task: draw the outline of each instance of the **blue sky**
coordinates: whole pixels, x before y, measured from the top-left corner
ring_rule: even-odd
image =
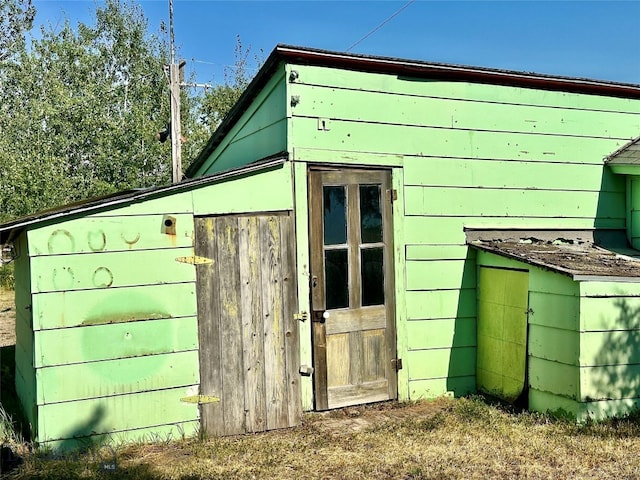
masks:
[[[608,1],[417,1],[413,2],[376,32],[353,48],[351,52],[478,66],[599,79],[640,84],[640,0]],[[187,71],[194,74],[199,82],[218,83],[224,80],[224,66],[233,65],[236,36],[255,53],[264,52],[265,58],[277,43],[344,51],[409,2],[403,1],[214,1],[174,0],[175,34],[180,57],[187,60]],[[61,1],[55,0],[35,0],[38,22],[56,24],[66,17],[74,24],[78,21],[90,21],[97,2],[90,0]],[[158,32],[161,21],[168,23],[168,0],[139,1],[148,19],[150,31]]]

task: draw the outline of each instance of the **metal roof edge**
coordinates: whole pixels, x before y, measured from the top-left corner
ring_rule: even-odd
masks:
[[[11,232],[42,223],[67,217],[72,215],[110,209],[139,202],[148,199],[188,190],[262,171],[284,164],[288,159],[286,151],[246,165],[241,167],[227,170],[169,185],[139,190],[126,191],[121,195],[110,196],[106,198],[88,199],[82,202],[78,202],[47,210],[13,220],[0,225],[0,245],[4,244],[7,238],[12,237]]]
[[[278,44],[272,51],[263,65],[201,151],[184,174],[188,177],[192,177],[206,160],[248,107],[259,89],[263,87],[282,62],[301,62],[307,64],[374,72],[403,74],[409,77],[433,78],[543,89],[614,96],[618,97],[640,99],[640,85],[636,84],[525,72],[483,67],[478,67],[404,59],[391,57],[363,55],[282,44]]]

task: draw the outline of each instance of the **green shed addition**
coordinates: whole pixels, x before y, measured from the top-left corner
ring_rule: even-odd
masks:
[[[635,380],[640,364],[638,301],[640,294],[636,233],[635,169],[625,159],[640,131],[640,86],[634,85],[278,46],[186,174],[191,178],[173,186],[133,192],[37,215],[0,226],[1,242],[15,245],[18,319],[17,387],[38,441],[52,445],[171,432],[239,433],[296,425],[303,412],[398,398],[404,400],[485,391],[512,401],[520,398],[535,410],[563,410],[579,418],[627,413],[638,404],[640,387]],[[588,260],[592,273],[558,261],[565,252]]]

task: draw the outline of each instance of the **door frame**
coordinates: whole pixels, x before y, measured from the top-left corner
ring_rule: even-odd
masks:
[[[323,217],[321,209],[322,200],[314,202],[314,199],[323,199],[322,189],[324,185],[367,184],[381,184],[381,202],[383,223],[384,265],[384,289],[386,324],[384,337],[386,354],[385,375],[388,380],[388,399],[397,399],[398,393],[396,321],[393,210],[394,193],[392,187],[392,170],[387,168],[359,168],[351,166],[327,166],[309,165],[307,169],[308,189],[308,221],[310,274],[311,340],[312,349],[314,402],[315,410],[329,410],[327,389],[326,328],[324,321],[314,321],[314,314],[319,311],[324,311],[326,304],[324,281],[319,281],[314,272],[324,271]],[[355,198],[347,196],[348,212],[353,212],[357,207]],[[360,279],[355,279],[354,286],[349,279],[349,296],[353,301],[352,288],[360,288]],[[359,257],[359,250],[349,252],[349,262],[354,261],[354,255]],[[352,224],[354,220],[354,214],[348,216],[347,223]]]

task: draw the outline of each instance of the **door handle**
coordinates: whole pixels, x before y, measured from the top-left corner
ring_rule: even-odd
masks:
[[[330,313],[328,311],[320,310],[315,310],[317,311],[313,311],[312,320],[313,322],[320,323],[325,323],[326,320],[330,317]]]

